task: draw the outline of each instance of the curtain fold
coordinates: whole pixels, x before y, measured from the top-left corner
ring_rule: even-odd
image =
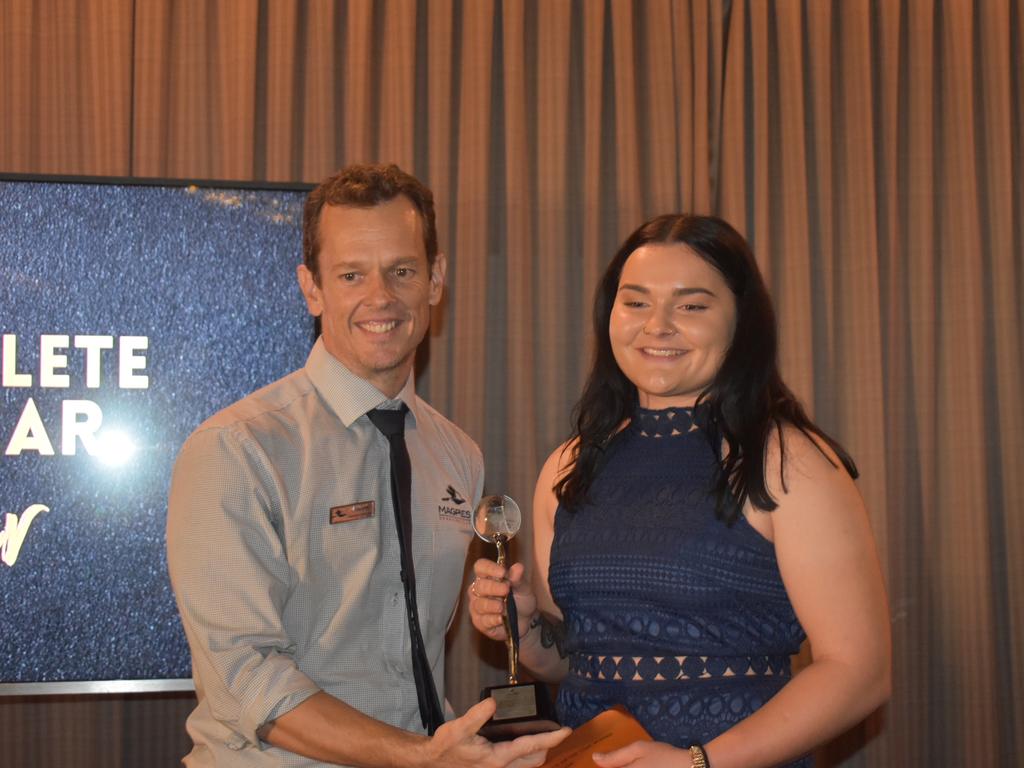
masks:
[[[105,0],[65,2],[58,0],[21,1],[0,3],[0,171],[30,173],[129,175],[130,163],[133,34],[132,29],[133,0]]]
[[[624,236],[647,217],[676,209],[720,214],[748,236],[776,301],[784,376],[822,426],[852,450],[890,591],[895,650],[893,702],[881,713],[824,749],[821,765],[923,765],[966,754],[977,765],[1008,765],[1024,751],[1024,663],[1017,657],[1024,644],[1024,309],[1024,10],[1018,0],[777,0],[312,0],[170,0],[78,2],[12,0],[0,5],[0,171],[313,183],[350,161],[395,161],[424,179],[435,192],[441,248],[449,258],[449,286],[418,367],[422,394],[469,432],[486,451],[489,492],[510,493],[528,510],[539,465],[566,436],[590,358],[592,295],[601,271]],[[475,702],[480,688],[501,678],[502,650],[476,637],[460,613],[451,637],[447,692],[459,711]],[[179,699],[143,709],[128,701],[116,713],[126,749],[138,749],[127,729],[182,729]],[[0,701],[0,712],[16,725],[37,717],[43,702]],[[17,747],[40,764],[63,748],[55,743]],[[137,715],[165,706],[175,722]],[[517,555],[528,560],[525,531]],[[45,703],[53,714],[72,703]],[[93,711],[73,703],[75,718]]]

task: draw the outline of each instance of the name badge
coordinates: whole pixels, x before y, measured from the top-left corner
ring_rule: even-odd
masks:
[[[330,525],[346,523],[371,517],[373,517],[375,512],[375,501],[369,500],[342,506],[332,507],[330,510]]]

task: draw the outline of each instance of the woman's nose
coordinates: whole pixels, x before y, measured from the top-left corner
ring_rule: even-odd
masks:
[[[677,332],[667,312],[660,309],[655,309],[645,323],[642,330],[645,335],[656,336],[668,336],[673,335]]]

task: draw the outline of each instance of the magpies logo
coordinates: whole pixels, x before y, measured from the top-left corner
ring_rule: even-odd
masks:
[[[442,501],[450,501],[457,505],[465,504],[465,498],[461,497],[457,491],[452,485],[447,485],[446,490],[449,495],[442,498]]]

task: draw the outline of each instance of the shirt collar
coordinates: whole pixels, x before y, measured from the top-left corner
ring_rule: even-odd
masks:
[[[414,374],[411,372],[402,389],[393,399],[388,398],[372,384],[351,371],[327,350],[322,339],[318,338],[307,359],[304,370],[317,391],[346,427],[350,427],[360,417],[372,409],[380,407],[393,408],[404,402],[409,408],[415,423],[419,416],[418,409],[419,405],[415,390]]]

